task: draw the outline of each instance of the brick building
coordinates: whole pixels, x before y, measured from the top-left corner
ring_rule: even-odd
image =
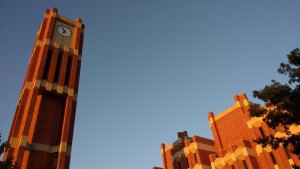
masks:
[[[263,148],[252,140],[259,137],[267,136],[271,134],[276,136],[281,136],[283,133],[281,128],[274,130],[270,128],[263,122],[261,118],[251,118],[248,111],[249,106],[249,102],[245,94],[240,95],[234,96],[235,104],[216,116],[211,112],[208,113],[208,119],[212,132],[214,140],[209,139],[197,136],[189,137],[186,131],[178,133],[178,140],[167,146],[165,144],[161,144],[161,151],[163,164],[163,168],[157,167],[153,167],[153,169],[237,169],[291,169],[292,164],[300,165],[300,159],[295,155],[290,153],[285,147],[281,146],[276,150],[274,150],[270,147]],[[300,126],[291,126],[290,129],[293,132],[300,132]]]
[[[18,168],[25,169],[62,169],[69,168],[76,108],[82,50],[84,26],[81,19],[71,20],[59,15],[57,9],[55,8],[46,11],[42,23],[38,30],[27,70],[22,87],[8,139],[11,146],[5,153],[3,159],[4,160],[8,157],[14,156],[13,162],[16,163]]]

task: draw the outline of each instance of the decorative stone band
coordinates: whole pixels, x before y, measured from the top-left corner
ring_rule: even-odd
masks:
[[[261,123],[263,122],[262,119],[264,118],[260,117],[252,117],[248,122],[247,120],[247,124],[249,128],[256,127],[258,128],[261,127]],[[289,129],[291,133],[292,134],[296,134],[300,133],[300,125],[291,125],[289,128]],[[277,131],[279,132],[276,132],[274,136],[277,137],[286,137],[287,135],[283,132]]]
[[[270,146],[269,145],[263,148],[260,144],[257,144],[256,147],[256,151],[258,155],[259,156],[263,151],[263,150],[267,152],[271,152],[272,151],[272,147]]]
[[[269,146],[269,145],[263,148],[262,147],[260,144],[257,144],[256,147],[256,151],[259,157],[260,155],[263,151],[263,150],[269,153],[273,151],[271,150],[273,150],[271,146]],[[294,163],[292,159],[287,160],[289,161],[290,165],[293,165]],[[282,146],[281,144],[280,146]]]
[[[292,159],[290,159],[288,160],[291,166],[295,164],[294,163]]]
[[[272,150],[273,150],[271,146],[269,146],[269,145],[263,148],[260,144],[257,144],[256,147],[256,151],[259,157],[260,155],[263,151],[269,152],[268,153],[272,152]],[[293,125],[289,127],[291,128],[290,129],[291,133],[295,134],[300,132],[300,126]],[[280,132],[276,132],[274,136],[277,137],[283,137],[288,136],[284,133]],[[287,160],[289,161],[290,165],[293,165],[294,163],[292,159]],[[273,166],[276,168],[276,166],[279,167],[276,165]],[[282,144],[279,145],[282,146]]]
[[[221,118],[231,112],[238,108],[245,106],[248,106],[249,105],[249,101],[248,100],[245,100],[241,101],[236,101],[234,105],[230,107],[221,113],[214,117],[215,120],[217,120]]]
[[[66,154],[70,156],[71,154],[71,146],[67,146],[67,143],[66,142],[62,142],[60,145],[56,146],[52,146],[44,144],[34,143],[30,144],[29,146],[29,150],[32,150],[43,151],[51,153],[66,152]]]
[[[219,169],[220,168],[224,168],[222,167],[226,165],[226,164],[223,158],[219,157],[217,158],[216,158],[214,162],[211,163],[211,165],[213,169],[218,168]]]
[[[192,143],[187,147],[184,148],[189,150],[189,152],[196,153],[194,152],[198,149],[212,152],[216,152],[216,150],[214,146],[202,143],[194,142]]]
[[[46,145],[47,144],[33,143],[29,144],[27,141],[28,137],[23,135],[22,137],[19,145],[25,147],[29,150],[32,151],[30,150],[42,151],[52,153],[62,152],[66,152],[66,154],[70,156],[71,154],[71,146],[67,146],[67,142],[63,142],[59,144],[61,145],[54,146]],[[16,140],[18,140],[14,137],[11,138],[11,143],[10,143],[12,148],[15,148],[16,146]]]
[[[263,122],[262,119],[264,118],[260,117],[253,117],[248,121],[247,122],[248,128],[252,128],[253,126],[259,128],[257,127],[261,127],[261,123]]]
[[[293,134],[299,134],[300,132],[300,125],[291,125],[289,128],[289,129],[292,135]],[[277,137],[287,137],[287,135],[283,132],[278,132],[280,131],[276,132],[274,136]]]
[[[17,138],[15,137],[11,137],[10,141],[10,145],[13,149],[16,145]]]
[[[45,90],[52,91],[57,91],[57,93],[62,94],[62,93],[66,93],[70,96],[72,96],[74,101],[77,101],[77,98],[78,94],[74,93],[74,89],[68,88],[68,86],[60,86],[56,84],[58,83],[50,83],[45,80],[37,80],[33,83],[29,81],[26,82],[25,88],[28,89],[32,89],[34,87],[38,88],[40,87],[44,87],[47,89]]]
[[[51,12],[49,16],[49,14],[45,14],[44,17],[44,18],[48,18],[52,17],[56,18],[54,17],[58,18],[58,19],[63,21],[67,23],[75,26],[75,25],[80,28],[82,27],[82,23],[77,23],[77,22],[67,18],[63,16],[56,14],[58,13],[52,12]]]
[[[72,53],[70,54],[78,55],[78,60],[81,60],[82,56],[83,55],[79,55],[78,49],[69,48],[68,46],[62,45],[56,42],[52,42],[50,39],[46,39],[45,41],[38,40],[37,45],[38,46],[48,45],[53,46],[57,48],[63,49],[63,51],[68,52]]]
[[[211,169],[211,166],[207,165],[202,165],[197,163],[193,168],[194,169]]]
[[[252,149],[245,147],[238,147],[234,152],[230,152],[224,155],[224,157],[219,157],[214,160],[215,161],[211,163],[212,168],[223,168],[226,164],[231,165],[233,165],[234,161],[238,160],[236,159],[243,160],[244,160],[246,156],[255,156],[255,155]]]
[[[18,145],[26,147],[28,146],[28,137],[24,135],[21,137],[20,144]]]
[[[241,148],[237,148],[234,153],[235,154],[235,158],[236,157],[240,160],[244,160],[246,156],[255,156],[255,155],[252,149],[245,147],[243,148],[239,147]]]
[[[185,136],[182,140],[182,138],[180,138],[165,148],[165,151],[167,151],[171,149],[175,146],[179,144],[180,143],[184,142],[184,140],[193,140],[189,137]]]
[[[177,152],[173,155],[172,156],[172,161],[173,161],[177,160],[175,161],[181,160],[179,159],[183,156],[187,156],[190,153],[195,153],[197,149],[202,150],[208,151],[214,153],[216,152],[215,147],[210,145],[205,144],[196,142],[194,142],[192,143],[187,147],[184,147],[182,150]]]
[[[234,153],[229,153],[225,154],[226,155],[222,158],[224,158],[224,162],[225,160],[227,164],[231,165],[235,162],[233,161],[236,161],[236,157]]]

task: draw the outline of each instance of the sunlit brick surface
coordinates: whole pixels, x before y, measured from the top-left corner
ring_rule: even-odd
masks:
[[[38,31],[26,74],[24,80],[14,118],[12,124],[8,140],[12,147],[6,151],[4,155],[4,161],[7,157],[14,156],[14,162],[18,168],[25,169],[64,169],[69,167],[73,133],[78,90],[83,38],[84,26],[80,18],[73,21],[59,15],[57,9],[55,8],[46,11],[42,23]],[[58,30],[59,25],[63,27],[60,32]],[[72,34],[65,34],[68,30]]]
[[[212,132],[214,140],[207,139],[197,136],[189,137],[186,131],[178,133],[178,140],[167,146],[165,144],[161,144],[161,149],[163,165],[163,169],[247,169],[292,169],[291,165],[294,164],[300,165],[300,161],[296,155],[289,153],[281,146],[276,150],[274,150],[270,147],[263,148],[252,141],[259,137],[268,136],[271,134],[275,135],[275,131],[271,129],[259,118],[251,118],[248,111],[249,105],[250,104],[245,94],[234,96],[235,104],[224,111],[215,116],[213,112],[208,112],[208,119]],[[293,126],[295,130],[299,129],[295,126]]]

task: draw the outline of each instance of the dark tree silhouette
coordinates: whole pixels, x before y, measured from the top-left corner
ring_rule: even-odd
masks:
[[[0,169],[15,169],[15,167],[12,163],[13,157],[10,157],[5,160],[7,161],[0,161]],[[1,142],[2,142],[1,137],[1,132],[0,134],[0,155],[2,155],[4,153],[5,149],[10,147],[10,145],[7,141],[2,143]]]
[[[281,63],[278,72],[289,77],[288,83],[282,84],[274,80],[273,79],[271,85],[267,85],[262,89],[258,91],[253,91],[253,96],[261,100],[265,103],[265,107],[258,104],[252,104],[250,107],[250,115],[253,117],[262,117],[264,122],[271,128],[275,130],[278,126],[282,126],[282,127],[286,136],[278,137],[271,136],[267,136],[263,138],[258,138],[256,141],[264,147],[268,146],[268,145],[275,149],[277,149],[281,143],[284,147],[288,147],[291,152],[299,157],[300,157],[300,133],[295,133],[291,131],[289,127],[293,125],[300,125],[300,49],[296,48],[287,55],[288,63]]]

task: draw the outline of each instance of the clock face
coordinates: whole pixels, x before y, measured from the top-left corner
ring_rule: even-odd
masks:
[[[61,35],[66,37],[70,37],[72,34],[71,30],[68,28],[68,27],[64,26],[61,25],[57,27],[57,32]]]

